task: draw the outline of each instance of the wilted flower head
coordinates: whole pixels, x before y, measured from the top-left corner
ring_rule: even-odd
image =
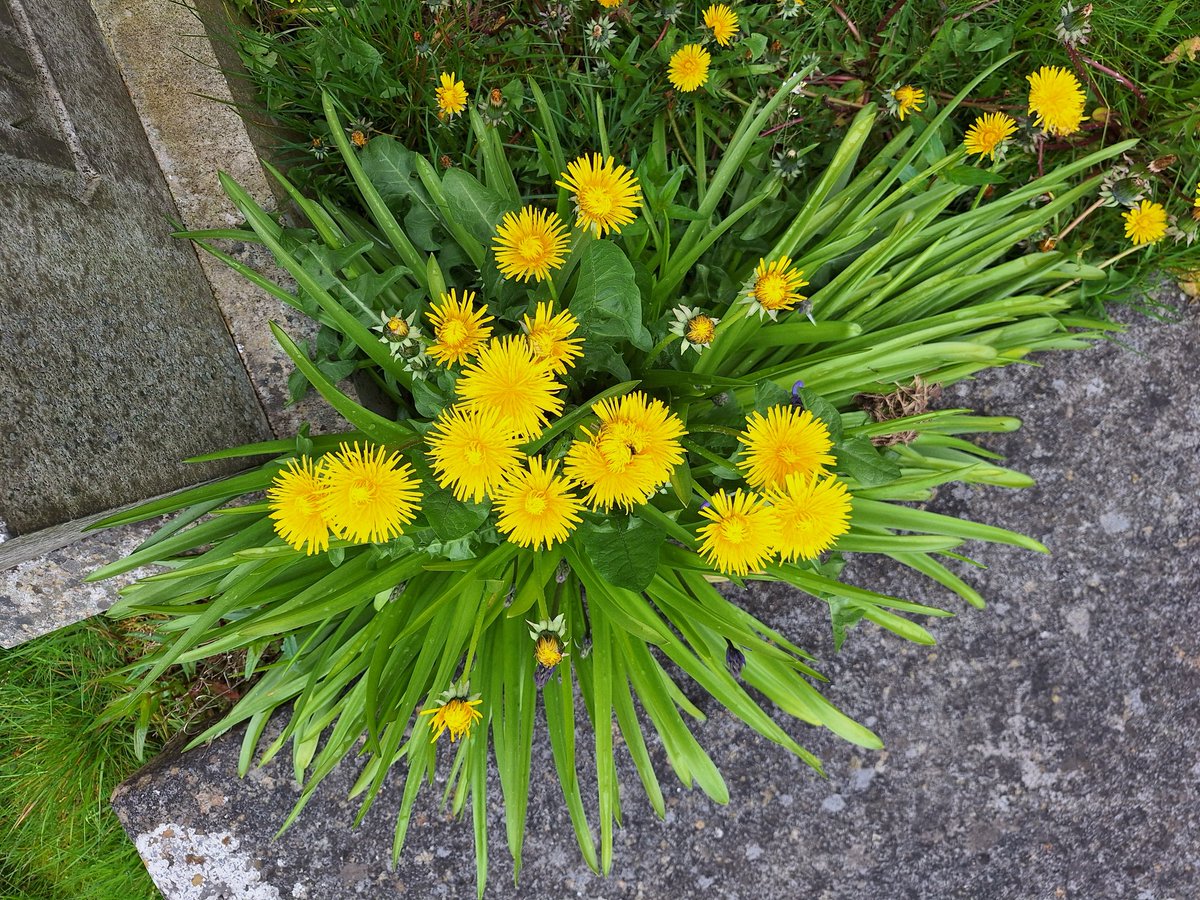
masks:
[[[787,181],[795,180],[806,169],[806,161],[803,155],[796,150],[790,148],[776,153],[772,158],[772,169],[775,174]]]
[[[316,159],[321,160],[325,159],[330,153],[331,149],[323,137],[318,135],[311,138],[308,148],[308,152],[313,155]]]
[[[551,3],[539,14],[539,27],[550,36],[561,37],[567,30],[573,20],[573,15],[569,5],[562,3]]]
[[[607,18],[595,17],[587,23],[585,35],[588,48],[594,52],[599,52],[609,48],[615,36],[615,26],[612,21]]]
[[[1101,184],[1100,196],[1106,206],[1113,207],[1122,206],[1127,208],[1135,206],[1144,196],[1149,187],[1147,178],[1132,174],[1128,166],[1115,166],[1105,177]]]
[[[551,619],[534,622],[526,620],[530,629],[530,637],[535,642],[534,655],[538,668],[535,674],[535,679],[539,687],[544,686],[556,668],[568,654],[567,649],[570,643],[566,637],[565,614],[560,614]]]
[[[1061,43],[1071,47],[1086,44],[1091,31],[1090,18],[1093,8],[1090,2],[1081,8],[1077,8],[1069,1],[1059,10],[1059,20],[1054,28]]]
[[[674,23],[682,13],[683,7],[682,2],[668,2],[661,7],[659,11],[659,17],[669,22]]]
[[[415,311],[405,318],[398,312],[392,314],[380,313],[380,322],[371,329],[380,332],[379,342],[388,345],[393,358],[399,358],[404,350],[420,343],[422,335],[419,326],[414,324],[418,313]]]
[[[778,15],[783,19],[789,19],[798,16],[805,4],[804,0],[778,0]]]

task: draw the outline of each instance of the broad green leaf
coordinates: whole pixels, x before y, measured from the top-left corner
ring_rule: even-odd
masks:
[[[632,265],[617,245],[608,241],[592,241],[583,252],[574,293],[568,307],[579,322],[578,333],[585,336],[583,366],[588,371],[606,370],[623,378],[621,372],[615,371],[611,359],[604,357],[605,349],[625,340],[641,351],[649,350],[652,343],[650,334],[642,324],[642,301]]]
[[[846,473],[865,487],[872,487],[886,484],[899,478],[902,474],[899,466],[894,462],[882,456],[869,439],[858,435],[845,441],[834,449],[838,470]]]
[[[585,523],[579,530],[582,548],[599,574],[612,585],[635,591],[643,591],[653,578],[659,564],[660,550],[666,537],[665,532],[656,525],[635,515],[623,516],[611,515],[602,523]]]
[[[513,209],[513,205],[498,193],[483,185],[472,175],[460,168],[452,168],[442,176],[442,187],[451,217],[477,240],[485,245],[490,245],[504,213]]]

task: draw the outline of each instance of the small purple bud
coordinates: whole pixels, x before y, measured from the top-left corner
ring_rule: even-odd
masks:
[[[802,380],[797,380],[793,385],[791,394],[792,400],[792,404],[796,406],[802,406],[802,401],[799,395],[800,390],[805,387],[805,382]]]
[[[706,500],[700,505],[699,509],[702,510],[711,507],[711,501]]]
[[[738,647],[728,642],[725,660],[726,667],[734,678],[739,678],[743,667],[745,663],[745,657],[743,652]]]

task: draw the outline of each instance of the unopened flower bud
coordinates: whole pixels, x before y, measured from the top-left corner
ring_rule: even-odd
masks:
[[[725,661],[726,666],[730,673],[735,679],[740,677],[741,672],[745,662],[745,657],[743,652],[737,647],[733,643],[729,642],[727,646]]]

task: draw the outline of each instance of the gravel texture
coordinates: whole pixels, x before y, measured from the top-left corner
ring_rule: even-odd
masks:
[[[849,570],[853,582],[960,610],[960,616],[927,623],[939,646],[920,648],[861,623],[835,655],[824,609],[785,588],[760,586],[740,601],[820,656],[830,699],[880,733],[887,749],[869,753],[802,725],[787,727],[826,762],[827,779],[747,731],[708,701],[709,720],[695,729],[730,783],[731,802],[725,809],[679,786],[652,744],[669,807],[665,822],[653,816],[628,759],[621,758],[624,819],[611,878],[594,876],[581,862],[557,789],[544,732],[535,739],[533,785],[523,871],[515,887],[499,814],[493,817],[489,897],[956,898],[1189,898],[1200,883],[1200,615],[1196,599],[1200,553],[1200,400],[1194,350],[1200,339],[1200,309],[1192,305],[1180,325],[1162,326],[1139,318],[1120,346],[1043,358],[1044,367],[1013,367],[948,391],[945,402],[1025,418],[1024,430],[983,441],[1039,480],[1038,487],[1021,492],[953,487],[942,490],[932,508],[1026,531],[1054,549],[1050,556],[990,546],[972,549],[990,568],[972,577],[992,605],[978,612],[887,563],[859,557]],[[472,897],[475,888],[470,823],[446,821],[430,790],[421,801],[399,869],[388,870],[392,820],[400,789],[394,778],[358,831],[349,829],[355,807],[344,800],[354,767],[337,770],[291,830],[271,841],[297,792],[286,766],[272,765],[240,781],[234,773],[239,742],[234,735],[182,758],[161,758],[118,790],[113,803],[153,871],[170,870],[168,898],[237,897],[233,884],[253,883],[256,897]],[[213,855],[161,850],[164,830],[231,850]]]

